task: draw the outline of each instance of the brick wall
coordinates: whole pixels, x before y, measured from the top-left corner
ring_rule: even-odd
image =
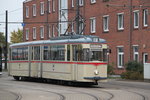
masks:
[[[121,67],[123,68],[118,68],[117,60],[118,58],[117,54],[118,54],[117,48],[121,46],[122,48],[123,46],[124,56],[124,64],[128,62],[129,60],[133,60],[133,46],[138,46],[139,50],[138,49],[139,57],[139,61],[143,62],[143,54],[146,53],[150,56],[150,45],[149,40],[150,34],[150,30],[149,26],[145,27],[143,25],[143,9],[148,9],[149,13],[147,14],[150,15],[150,1],[148,0],[132,0],[132,20],[130,16],[131,15],[130,10],[131,5],[130,4],[130,0],[105,0],[108,2],[103,2],[104,0],[96,0],[96,3],[91,3],[90,0],[84,0],[84,5],[80,7],[80,13],[85,20],[86,28],[85,26],[84,34],[87,35],[96,35],[101,37],[102,38],[106,39],[111,50],[111,54],[109,56],[109,64],[111,64],[114,66],[114,70],[116,74],[120,74],[125,71],[125,66]],[[48,2],[45,0],[32,0],[32,1],[24,3],[24,22],[42,22],[47,21],[47,14],[45,13],[42,17],[39,13],[40,1]],[[33,41],[32,32],[32,27],[36,26],[37,28],[37,37],[36,41],[41,39],[39,33],[39,26],[44,25],[45,29],[43,30],[46,30],[47,25],[46,23],[44,24],[39,23],[37,24],[29,24],[25,25],[24,30],[24,38],[25,36],[25,30],[26,28],[30,28],[30,30],[29,41]],[[72,0],[68,0],[68,5],[69,11],[68,9],[69,14],[68,19],[69,17],[69,21],[71,21],[75,18],[76,12],[76,2],[74,2],[74,7],[72,7]],[[25,6],[30,6],[34,3],[38,4],[37,5],[37,16],[35,17],[32,16],[32,8],[30,7],[30,11],[29,18],[25,18]],[[52,12],[48,14],[48,21],[53,22],[57,22],[58,20],[58,0],[56,0],[56,10],[53,14]],[[104,33],[103,28],[103,16],[105,15],[109,15],[109,31]],[[124,24],[123,22],[124,29],[122,30],[118,30],[118,13],[123,13],[124,19]],[[135,30],[133,26],[134,20],[134,11],[135,11],[138,10],[139,12],[139,27]],[[91,34],[90,29],[90,18],[92,18],[93,17],[97,18],[96,19],[96,32]],[[47,31],[45,31],[45,32],[44,39],[48,39],[47,36]],[[55,23],[49,23],[51,27],[51,24],[58,25]],[[57,36],[58,33],[56,31],[55,35]],[[74,29],[76,29],[76,25],[74,25]],[[150,58],[149,56],[148,62],[150,62]],[[150,19],[150,16],[148,16],[148,19]],[[150,20],[148,20],[148,23],[150,23]],[[45,6],[45,10],[46,12],[46,7]],[[72,29],[68,30],[71,31],[71,30]]]

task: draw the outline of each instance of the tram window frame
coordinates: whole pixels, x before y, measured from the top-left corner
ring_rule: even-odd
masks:
[[[40,46],[32,46],[32,60],[40,60],[41,56],[41,50]]]
[[[73,56],[72,60],[75,61],[82,61],[83,59],[82,60],[83,56],[82,58],[83,54],[83,50],[81,49],[83,49],[81,44],[77,44],[79,45],[72,45],[72,56]]]
[[[43,60],[57,60],[64,61],[65,59],[65,45],[51,45],[47,46],[42,46],[44,47],[48,47],[47,52],[45,48],[43,48]],[[48,59],[45,59],[48,54],[50,56],[48,57],[46,58]],[[46,54],[45,55],[45,53],[46,53]]]
[[[29,55],[28,51],[28,47],[19,47],[17,48],[11,48],[11,52],[10,59],[13,60],[28,60],[29,59],[28,55]]]
[[[67,61],[69,61],[71,60],[70,57],[71,59],[70,54],[70,45],[67,45]]]

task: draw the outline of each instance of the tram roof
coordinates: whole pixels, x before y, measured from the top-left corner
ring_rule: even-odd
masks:
[[[48,44],[64,44],[71,43],[69,44],[76,43],[106,43],[106,40],[98,37],[99,36],[89,35],[74,35],[70,36],[63,36],[52,38],[49,40],[45,40],[33,41],[18,43],[10,45],[10,47],[14,46],[33,45]]]

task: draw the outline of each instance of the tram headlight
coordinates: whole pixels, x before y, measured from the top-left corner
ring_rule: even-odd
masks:
[[[96,68],[96,70],[94,70],[94,74],[97,75],[99,74],[99,72]]]

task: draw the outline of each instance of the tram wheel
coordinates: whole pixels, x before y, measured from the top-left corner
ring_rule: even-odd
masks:
[[[13,76],[15,80],[19,81],[19,76]]]

